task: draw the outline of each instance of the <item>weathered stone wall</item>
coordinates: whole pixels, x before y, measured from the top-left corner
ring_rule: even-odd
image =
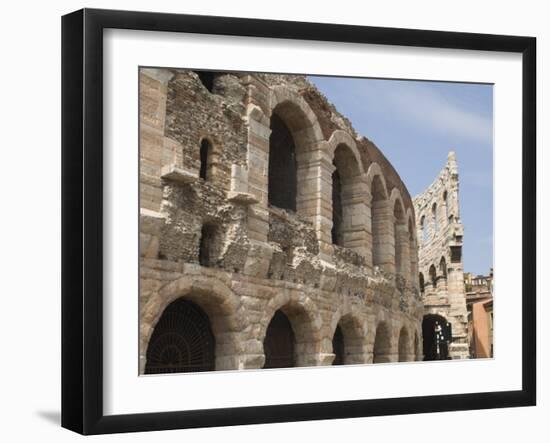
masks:
[[[453,342],[450,347],[450,356],[455,359],[468,358],[468,346],[467,315],[462,254],[464,229],[460,218],[459,201],[459,177],[455,152],[449,152],[447,163],[433,183],[422,193],[414,198],[419,245],[419,278],[424,279],[424,287],[421,291],[426,314],[437,314],[448,320],[452,326]]]
[[[270,320],[279,308],[288,316],[296,337],[297,365],[329,365],[334,358],[332,340],[336,327],[340,325],[346,342],[344,363],[372,363],[377,330],[389,330],[387,341],[376,347],[377,361],[421,360],[421,323],[423,308],[418,287],[418,261],[414,210],[409,194],[393,168],[373,144],[355,133],[348,120],[341,116],[303,76],[234,74],[222,73],[214,75],[210,91],[194,71],[143,68],[140,73],[140,189],[141,203],[140,226],[140,361],[144,371],[148,340],[165,307],[180,296],[198,304],[208,315],[216,341],[216,369],[261,368],[264,363],[263,340]],[[297,178],[296,212],[273,207],[268,202],[270,119],[275,113],[289,128],[296,146]],[[342,228],[343,245],[332,245],[332,176],[337,148],[345,152],[346,175],[342,185],[343,224]],[[214,228],[208,266],[200,264],[201,237],[205,224]],[[206,180],[198,176],[201,167],[200,148],[204,139],[210,147]],[[402,265],[396,268],[396,252]]]

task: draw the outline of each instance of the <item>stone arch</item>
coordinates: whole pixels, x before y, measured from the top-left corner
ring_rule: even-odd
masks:
[[[294,203],[290,202],[287,206],[295,206],[286,209],[295,210],[300,213],[304,213],[306,209],[303,205],[312,195],[308,181],[310,180],[307,173],[313,168],[318,168],[318,162],[314,161],[313,151],[319,150],[319,145],[324,139],[317,117],[305,100],[300,95],[286,87],[276,85],[272,90],[270,101],[270,120],[271,128],[268,173],[268,199],[272,202],[271,194],[278,192],[293,193]],[[281,152],[271,149],[271,145],[281,151],[283,147],[292,145],[291,150]],[[287,140],[277,141],[279,131]],[[286,189],[290,183],[296,189]],[[280,173],[287,174],[289,177],[279,177]],[[295,158],[284,158],[289,155]],[[278,167],[280,161],[282,166]]]
[[[196,139],[197,145],[197,149],[194,155],[198,165],[198,176],[204,180],[210,182],[215,182],[220,180],[219,169],[219,159],[223,146],[219,138],[210,133],[201,131]]]
[[[447,289],[447,266],[446,259],[443,255],[440,259],[439,264],[439,275],[440,275],[438,284],[443,288],[441,289]]]
[[[352,307],[347,304],[338,309],[332,316],[329,332],[330,342],[334,336],[337,328],[340,327],[344,340],[344,353],[343,364],[359,364],[366,363],[368,358],[367,341],[368,326],[367,321],[361,321],[360,317],[354,313]],[[335,353],[332,348],[330,352]]]
[[[282,310],[277,310],[270,322],[266,331],[266,335],[263,344],[265,362],[263,368],[267,369],[272,368],[287,368],[295,366],[296,356],[295,348],[296,344],[296,340],[293,328],[287,316]]]
[[[275,112],[271,115],[270,124],[270,129],[268,171],[268,203],[273,206],[292,211],[296,211],[297,207],[298,183],[297,161],[296,157],[297,149],[295,138],[286,121]]]
[[[308,150],[307,148],[313,146],[320,141],[325,140],[316,115],[304,98],[286,86],[278,85],[271,88],[270,103],[270,108],[271,116],[276,109],[278,109],[281,117],[289,127],[296,139],[296,143],[299,144],[302,150]]]
[[[400,190],[396,187],[394,187],[391,192],[390,195],[390,202],[392,207],[397,204],[399,204],[401,208],[403,216],[404,219],[406,215],[405,205],[402,198]]]
[[[368,250],[366,224],[367,226],[367,207],[364,197],[366,190],[366,185],[364,181],[364,172],[358,154],[347,143],[339,143],[333,152],[333,170],[331,178],[332,187],[331,192],[332,222],[331,235],[333,244],[352,249],[365,256]]]
[[[334,159],[335,152],[338,146],[343,145],[347,146],[350,150],[354,157],[360,174],[364,174],[365,172],[359,151],[356,142],[351,135],[347,132],[339,129],[334,131],[328,141],[328,149],[330,158]]]
[[[407,326],[402,326],[399,331],[398,346],[398,361],[401,362],[409,361],[413,361],[415,357],[415,353],[413,348],[413,344],[411,341],[411,337],[408,330]]]
[[[206,313],[196,304],[180,297],[167,306],[155,327],[149,341],[146,353],[146,363],[144,373],[149,374],[213,371],[215,367],[215,339],[210,326],[210,321]]]
[[[295,337],[295,360],[296,366],[316,366],[321,363],[320,356],[322,338],[321,333],[322,320],[318,309],[311,299],[303,294],[290,294],[289,291],[283,291],[272,298],[266,307],[260,323],[260,327],[258,338],[260,343],[264,342],[268,326],[277,311],[281,311],[290,321]]]
[[[393,188],[390,198],[390,202],[393,213],[393,229],[395,272],[405,278],[410,280],[410,246],[408,228],[406,217],[405,208],[400,192],[397,188]]]
[[[449,194],[447,189],[444,189],[442,193],[441,203],[444,211],[445,217],[445,223],[449,223],[449,217],[450,213],[449,208],[449,203],[448,198]]]
[[[429,228],[428,223],[424,214],[422,214],[420,218],[421,241],[424,246],[428,241],[429,239]]]
[[[426,361],[437,360],[444,360],[449,359],[449,344],[452,339],[452,328],[450,322],[442,315],[438,313],[432,313],[424,315],[422,323],[423,349],[424,359]]]
[[[391,254],[393,233],[390,227],[391,213],[387,188],[385,179],[380,166],[376,163],[372,163],[368,168],[365,179],[370,200],[370,226],[372,263],[373,267],[379,267],[388,272],[393,272],[395,268],[393,260],[393,254]]]
[[[373,189],[372,190],[373,185],[373,181],[375,177],[378,177],[382,186],[381,187],[382,194],[381,199],[388,199],[389,195],[385,177],[379,164],[373,161],[369,167],[366,174],[366,179],[368,190],[374,200]]]
[[[309,219],[314,225],[317,237],[322,243],[331,244],[331,231],[330,227],[331,213],[330,206],[319,204],[325,193],[330,200],[330,177],[332,166],[326,158],[326,143],[316,115],[304,99],[299,94],[284,86],[278,85],[270,89],[269,109],[270,131],[268,150],[269,161],[267,166],[268,172],[267,195],[268,201],[277,206],[293,210]],[[278,199],[272,200],[275,195],[283,196],[281,202],[273,203]],[[275,131],[273,125],[277,120],[279,129]],[[282,130],[280,122],[286,128],[286,132]],[[285,149],[291,143],[293,148]],[[328,253],[326,248],[320,252]],[[289,144],[283,140],[290,139]]]
[[[435,291],[437,287],[437,273],[436,268],[434,264],[432,264],[429,268],[429,280],[431,287],[432,291]]]
[[[240,298],[223,282],[209,276],[185,276],[169,283],[152,295],[141,310],[140,321],[140,369],[142,374],[145,367],[147,347],[154,329],[164,311],[171,303],[180,298],[193,302],[207,314],[216,341],[215,354],[215,370],[232,369],[239,369],[244,367],[244,361],[241,336],[245,323],[242,315]]]
[[[392,343],[392,330],[389,321],[383,320],[377,323],[374,340],[373,351],[373,363],[385,363],[394,361],[394,355]]]
[[[433,232],[433,236],[436,237],[439,233],[439,215],[438,211],[439,209],[437,203],[438,202],[433,202],[431,209]]]
[[[199,242],[198,259],[199,264],[204,267],[214,267],[218,265],[218,261],[220,258],[221,252],[220,248],[223,243],[223,235],[221,227],[218,223],[210,222],[206,222],[201,227]]]

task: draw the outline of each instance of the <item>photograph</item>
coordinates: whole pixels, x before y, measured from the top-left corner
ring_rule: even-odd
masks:
[[[139,375],[197,372],[415,362],[493,358],[493,142],[493,84],[271,73],[216,71],[175,67],[139,66],[139,292]]]

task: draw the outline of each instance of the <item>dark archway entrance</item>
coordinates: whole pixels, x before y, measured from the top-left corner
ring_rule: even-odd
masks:
[[[332,364],[335,365],[343,365],[344,363],[345,348],[344,337],[342,330],[338,324],[335,331],[332,342],[333,350],[335,357]]]
[[[296,212],[297,178],[296,148],[292,134],[285,123],[278,115],[274,113],[271,118],[271,133],[269,143],[268,190],[268,201],[271,205]]]
[[[147,351],[145,373],[150,374],[211,371],[215,369],[215,340],[210,326],[210,322],[207,315],[198,305],[183,299],[178,299],[172,303],[165,309],[154,330],[150,339]]]
[[[452,330],[451,325],[443,316],[432,314],[424,316],[422,325],[424,361],[441,360],[449,359],[449,345],[452,340]]]
[[[273,317],[268,326],[264,343],[265,363],[263,368],[286,368],[295,366],[295,337],[292,327],[288,318],[282,311],[278,310]]]

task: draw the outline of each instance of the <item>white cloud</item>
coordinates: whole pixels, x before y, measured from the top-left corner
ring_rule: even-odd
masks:
[[[408,118],[413,119],[416,123],[435,131],[474,140],[483,143],[492,143],[493,132],[492,119],[467,109],[463,109],[445,99],[445,97],[426,88],[418,88],[396,87],[387,90],[387,97],[397,112]]]

